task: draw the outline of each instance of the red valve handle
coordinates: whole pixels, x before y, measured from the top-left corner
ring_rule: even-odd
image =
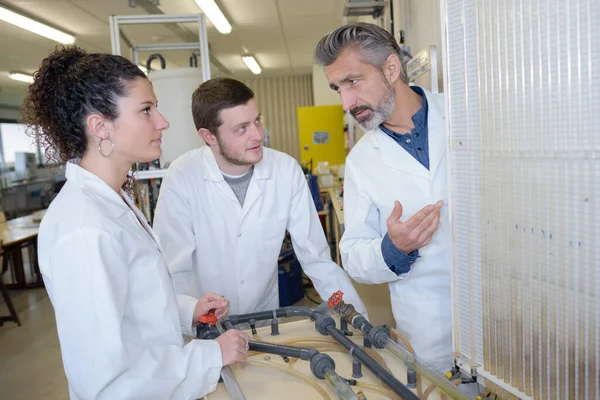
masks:
[[[217,319],[215,315],[215,311],[213,310],[212,310],[207,314],[203,315],[199,317],[199,322],[208,324],[213,325],[217,323]]]
[[[338,291],[332,294],[328,301],[328,306],[331,308],[333,308],[339,304],[342,299],[343,295],[343,292],[338,290]]]

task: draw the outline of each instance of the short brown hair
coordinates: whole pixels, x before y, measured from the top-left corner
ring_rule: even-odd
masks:
[[[200,85],[194,92],[192,96],[192,112],[195,126],[197,130],[203,128],[209,130],[213,135],[217,134],[218,129],[223,123],[220,118],[220,112],[225,109],[232,108],[240,105],[244,105],[254,98],[254,92],[242,82],[229,78],[215,78],[207,81]]]

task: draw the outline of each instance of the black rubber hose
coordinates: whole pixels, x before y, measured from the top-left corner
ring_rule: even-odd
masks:
[[[237,325],[241,323],[246,323],[253,319],[257,321],[268,320],[273,318],[273,311],[264,311],[262,312],[250,313],[248,314],[232,315],[225,317],[221,320],[221,324],[225,329],[225,323],[229,322],[233,325]],[[286,316],[283,309],[276,309],[276,317],[284,317]]]
[[[399,381],[390,373],[365,352],[362,349],[362,348],[349,339],[339,330],[332,326],[326,326],[325,328],[328,334],[348,350],[351,351],[352,356],[372,372],[395,393],[403,399],[408,400],[419,400],[419,398],[409,389]]]
[[[268,343],[263,342],[249,341],[249,350],[259,352],[302,359],[303,360],[310,360],[312,356],[318,353],[317,349],[310,348],[296,347],[283,345],[279,345]]]
[[[226,329],[225,323],[229,322],[233,325],[235,325],[248,322],[253,319],[257,321],[273,319],[273,310],[265,311],[253,313],[236,315],[231,315],[224,318],[221,321],[222,326]],[[300,316],[312,317],[314,315],[314,311],[307,307],[286,307],[275,310],[276,318]]]
[[[348,350],[352,352],[353,357],[363,364],[393,391],[403,399],[408,400],[420,400],[415,394],[380,365],[357,345],[345,336],[342,332],[335,328],[335,323],[331,324],[321,324],[317,323],[323,329],[333,338],[341,344]],[[273,311],[266,311],[249,314],[234,315],[223,318],[221,321],[223,328],[227,330],[240,323],[248,322],[252,319],[257,321],[273,319]],[[307,307],[287,307],[275,310],[277,318],[283,317],[302,316],[308,317],[312,320],[320,320],[324,317]],[[356,321],[364,328],[373,328],[363,317],[362,320]],[[302,358],[295,355],[287,354],[271,353],[289,357]],[[254,344],[250,346],[250,350],[257,351],[263,351],[252,347],[259,343],[254,342],[249,342]],[[278,344],[273,346],[281,347]],[[328,316],[324,319],[330,319]]]
[[[147,71],[151,71],[151,62],[155,59],[160,59],[161,69],[165,69],[166,67],[166,62],[163,56],[162,55],[157,53],[158,54],[152,54],[148,59],[146,62],[146,65]]]

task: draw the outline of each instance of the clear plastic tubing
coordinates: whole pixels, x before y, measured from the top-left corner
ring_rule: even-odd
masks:
[[[433,384],[439,389],[453,399],[458,400],[470,400],[470,397],[461,391],[458,387],[448,380],[442,375],[425,364],[421,362],[407,350],[392,339],[388,338],[385,348],[397,357],[402,360],[407,367],[419,373]]]
[[[228,392],[232,399],[233,400],[246,400],[246,398],[242,391],[240,386],[236,379],[230,366],[224,366],[221,371],[221,376]]]
[[[325,370],[325,378],[328,383],[333,387],[337,395],[340,400],[358,400],[358,396],[354,393],[347,382],[343,379],[332,369],[329,368]]]

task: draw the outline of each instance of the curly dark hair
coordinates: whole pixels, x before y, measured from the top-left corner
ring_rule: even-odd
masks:
[[[27,131],[45,150],[48,159],[65,162],[74,158],[81,158],[87,149],[86,118],[91,113],[98,113],[112,121],[119,117],[118,100],[127,95],[127,84],[139,78],[147,79],[144,73],[134,64],[121,56],[99,53],[89,54],[77,46],[59,46],[50,55],[43,60],[39,69],[34,75],[34,81],[29,87],[23,106],[24,121],[28,126]]]

